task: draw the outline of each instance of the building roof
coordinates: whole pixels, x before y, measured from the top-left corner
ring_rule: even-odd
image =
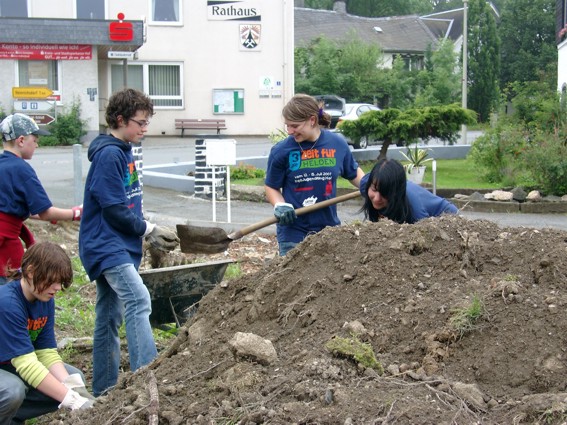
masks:
[[[144,21],[124,21],[131,23],[133,28],[133,40],[126,42],[110,41],[109,36],[109,25],[115,20],[92,20],[70,19],[26,18],[0,18],[0,42],[5,44],[14,43],[45,44],[79,44],[99,46],[99,55],[105,57],[108,50],[134,51],[144,44]]]
[[[420,17],[416,15],[376,18],[360,17],[343,12],[302,8],[295,7],[295,43],[296,47],[308,46],[309,42],[323,35],[332,40],[343,40],[348,38],[350,34],[354,34],[364,41],[376,42],[384,52],[393,53],[413,53],[426,51],[429,45],[436,46],[438,37],[425,24]]]

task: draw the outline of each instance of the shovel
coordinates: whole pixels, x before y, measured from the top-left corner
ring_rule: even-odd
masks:
[[[211,228],[182,224],[177,224],[177,233],[180,240],[180,248],[183,253],[200,253],[211,254],[224,252],[232,241],[239,239],[248,234],[268,226],[277,222],[276,216],[272,216],[259,222],[252,224],[234,232],[227,234],[222,228]],[[360,196],[360,192],[356,191],[304,207],[299,208],[295,210],[297,216],[303,215],[323,208],[355,198]]]

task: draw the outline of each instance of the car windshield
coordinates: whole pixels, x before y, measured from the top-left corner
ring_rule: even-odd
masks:
[[[346,104],[345,107],[345,114],[343,115],[349,115],[353,110],[355,106],[356,105],[350,104]]]

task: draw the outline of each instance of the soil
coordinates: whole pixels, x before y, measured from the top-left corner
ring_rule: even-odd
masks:
[[[490,222],[455,216],[424,220],[414,225],[399,225],[385,220],[378,223],[358,223],[327,229],[309,237],[285,257],[277,257],[274,236],[252,235],[230,244],[228,256],[242,261],[244,275],[217,286],[202,299],[196,314],[181,327],[177,337],[161,350],[155,362],[135,373],[123,372],[116,388],[98,400],[94,408],[80,413],[59,411],[49,419],[55,424],[413,424],[562,424],[567,418],[567,315],[567,233],[562,231],[499,227]],[[346,351],[329,350],[328,343],[341,340],[373,350],[378,366]],[[233,341],[240,332],[260,337],[254,345],[242,348]]]

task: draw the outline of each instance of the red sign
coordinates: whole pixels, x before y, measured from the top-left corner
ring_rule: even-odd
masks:
[[[118,16],[119,22],[113,22],[109,24],[109,39],[112,41],[132,41],[134,37],[133,27],[132,23],[122,21],[125,17],[123,13],[119,13]]]
[[[46,125],[51,123],[55,120],[53,116],[46,114],[28,114],[30,113],[26,114],[31,118],[39,125]]]
[[[24,44],[0,43],[0,59],[33,60],[92,60],[92,45],[64,44]]]

